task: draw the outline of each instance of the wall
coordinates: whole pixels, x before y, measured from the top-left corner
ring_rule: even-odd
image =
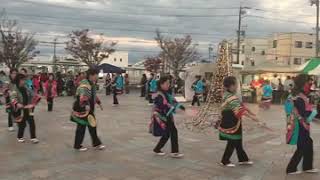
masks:
[[[128,67],[128,52],[116,52],[112,54],[107,58],[102,61],[101,64],[106,63],[119,67]]]

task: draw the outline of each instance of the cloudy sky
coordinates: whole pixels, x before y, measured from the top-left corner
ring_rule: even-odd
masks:
[[[5,8],[8,15],[11,19],[17,19],[24,30],[30,32],[36,33],[36,38],[41,41],[51,42],[55,37],[59,43],[68,40],[64,37],[73,30],[88,28],[95,34],[103,33],[108,39],[118,41],[117,50],[129,52],[129,61],[132,63],[139,61],[144,57],[154,55],[158,53],[159,49],[153,40],[155,35],[155,30],[158,29],[166,35],[174,37],[179,37],[189,34],[193,37],[194,43],[199,44],[199,50],[204,58],[208,58],[208,47],[213,46],[216,52],[216,46],[221,40],[235,38],[238,20],[239,5],[250,7],[243,20],[243,27],[246,31],[246,37],[264,37],[276,32],[313,32],[315,17],[315,7],[311,7],[308,0],[189,0],[0,0],[1,8]],[[53,52],[53,48],[51,44],[47,44],[41,43],[38,48],[40,49],[42,58],[49,58]],[[64,55],[64,45],[60,44],[57,48],[58,55]]]

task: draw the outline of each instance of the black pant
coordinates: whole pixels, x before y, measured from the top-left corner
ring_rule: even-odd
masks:
[[[117,90],[114,90],[113,95],[113,104],[116,104],[114,105],[119,104],[117,96]]]
[[[305,142],[298,142],[297,146],[297,150],[296,150],[287,167],[287,173],[297,172],[297,167],[301,160],[303,159],[303,165],[302,163],[303,169],[304,171],[313,169],[313,141],[310,136],[309,136]]]
[[[33,116],[25,116],[27,117],[23,117],[22,121],[18,123],[18,128],[19,126],[18,132],[18,136],[16,137],[21,138],[25,137],[24,136],[24,131],[26,127],[26,123],[28,122],[30,130],[30,135],[31,139],[36,138],[36,129],[34,120]]]
[[[48,107],[48,111],[52,111],[53,109],[53,97],[48,97],[47,100]]]
[[[141,96],[139,97],[145,97],[146,91],[146,86],[142,86],[141,89]]]
[[[178,133],[174,123],[172,119],[173,118],[169,119],[168,120],[166,123],[166,133],[162,136],[160,140],[154,149],[155,152],[160,152],[161,150],[165,145],[169,139],[170,137],[171,139],[171,152],[173,153],[177,153],[179,152],[178,137]]]
[[[106,88],[106,96],[110,95],[111,93],[111,88],[112,87],[108,86]]]
[[[200,106],[200,101],[198,95],[195,94],[193,97],[192,103],[192,107],[197,101],[197,105]]]
[[[236,149],[237,154],[239,162],[244,162],[249,161],[249,159],[246,153],[243,148],[242,139],[238,140],[227,140],[227,143],[226,148],[221,161],[225,165],[230,163],[230,159],[235,149]]]
[[[13,123],[12,114],[11,112],[8,112],[8,127],[13,127]]]
[[[149,92],[148,97],[149,103],[152,104],[154,102],[152,96],[151,92],[150,94]]]
[[[78,124],[77,126],[75,138],[74,148],[76,149],[80,149],[82,146],[83,141],[84,139],[86,128],[87,126]],[[98,136],[97,135],[97,131],[96,127],[94,127],[88,126],[89,132],[92,140],[92,144],[94,148],[95,147],[98,146],[102,144]]]

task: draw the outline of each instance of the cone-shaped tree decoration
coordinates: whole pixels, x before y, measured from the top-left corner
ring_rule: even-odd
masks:
[[[204,105],[199,111],[196,117],[192,121],[187,123],[187,127],[188,127],[192,130],[196,130],[201,131],[213,126],[215,122],[219,119],[220,111],[220,106],[222,102],[223,90],[223,81],[225,77],[232,75],[231,52],[230,54],[231,49],[226,41],[225,41],[220,44],[219,49],[219,57],[216,66],[216,71],[211,83],[210,84],[210,90],[208,94],[207,102]]]

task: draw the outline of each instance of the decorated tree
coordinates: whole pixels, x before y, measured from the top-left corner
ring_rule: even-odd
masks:
[[[179,74],[183,70],[188,63],[199,60],[200,56],[197,50],[197,45],[193,43],[192,39],[190,35],[186,35],[185,37],[181,38],[177,38],[171,39],[173,38],[163,36],[160,32],[161,31],[157,31],[155,40],[156,40],[158,44],[161,49],[162,50],[161,55],[165,61],[165,66],[168,66],[172,71],[176,78]]]
[[[220,111],[220,106],[222,102],[223,92],[224,87],[223,86],[223,81],[225,77],[232,75],[232,70],[231,59],[229,51],[231,50],[228,43],[225,40],[224,42],[220,44],[219,51],[219,56],[218,60],[216,64],[216,71],[210,85],[210,90],[208,94],[207,102],[205,104],[200,110],[197,115],[192,121],[193,122],[188,122],[189,127],[192,129],[196,129],[201,130],[205,129],[214,125],[214,122],[218,120]]]
[[[114,42],[106,42],[106,41],[101,33],[98,37],[96,36],[90,36],[90,31],[87,29],[83,29],[85,30],[80,30],[74,31],[70,34],[69,35],[70,40],[67,43],[66,50],[69,54],[73,56],[73,58],[82,62],[86,64],[90,67],[96,66],[100,64],[104,59],[109,57],[109,55],[115,52],[114,46],[118,43]]]
[[[158,73],[162,65],[162,60],[157,56],[155,57],[147,57],[145,62],[144,63],[144,67],[145,67],[147,71],[155,73]]]
[[[30,60],[31,60],[39,54],[39,51],[36,51],[36,45],[39,43],[34,39],[33,34],[24,32],[18,25],[17,21],[9,19],[4,10],[0,16],[0,63],[4,63],[10,69],[14,68],[18,68],[22,64]]]

